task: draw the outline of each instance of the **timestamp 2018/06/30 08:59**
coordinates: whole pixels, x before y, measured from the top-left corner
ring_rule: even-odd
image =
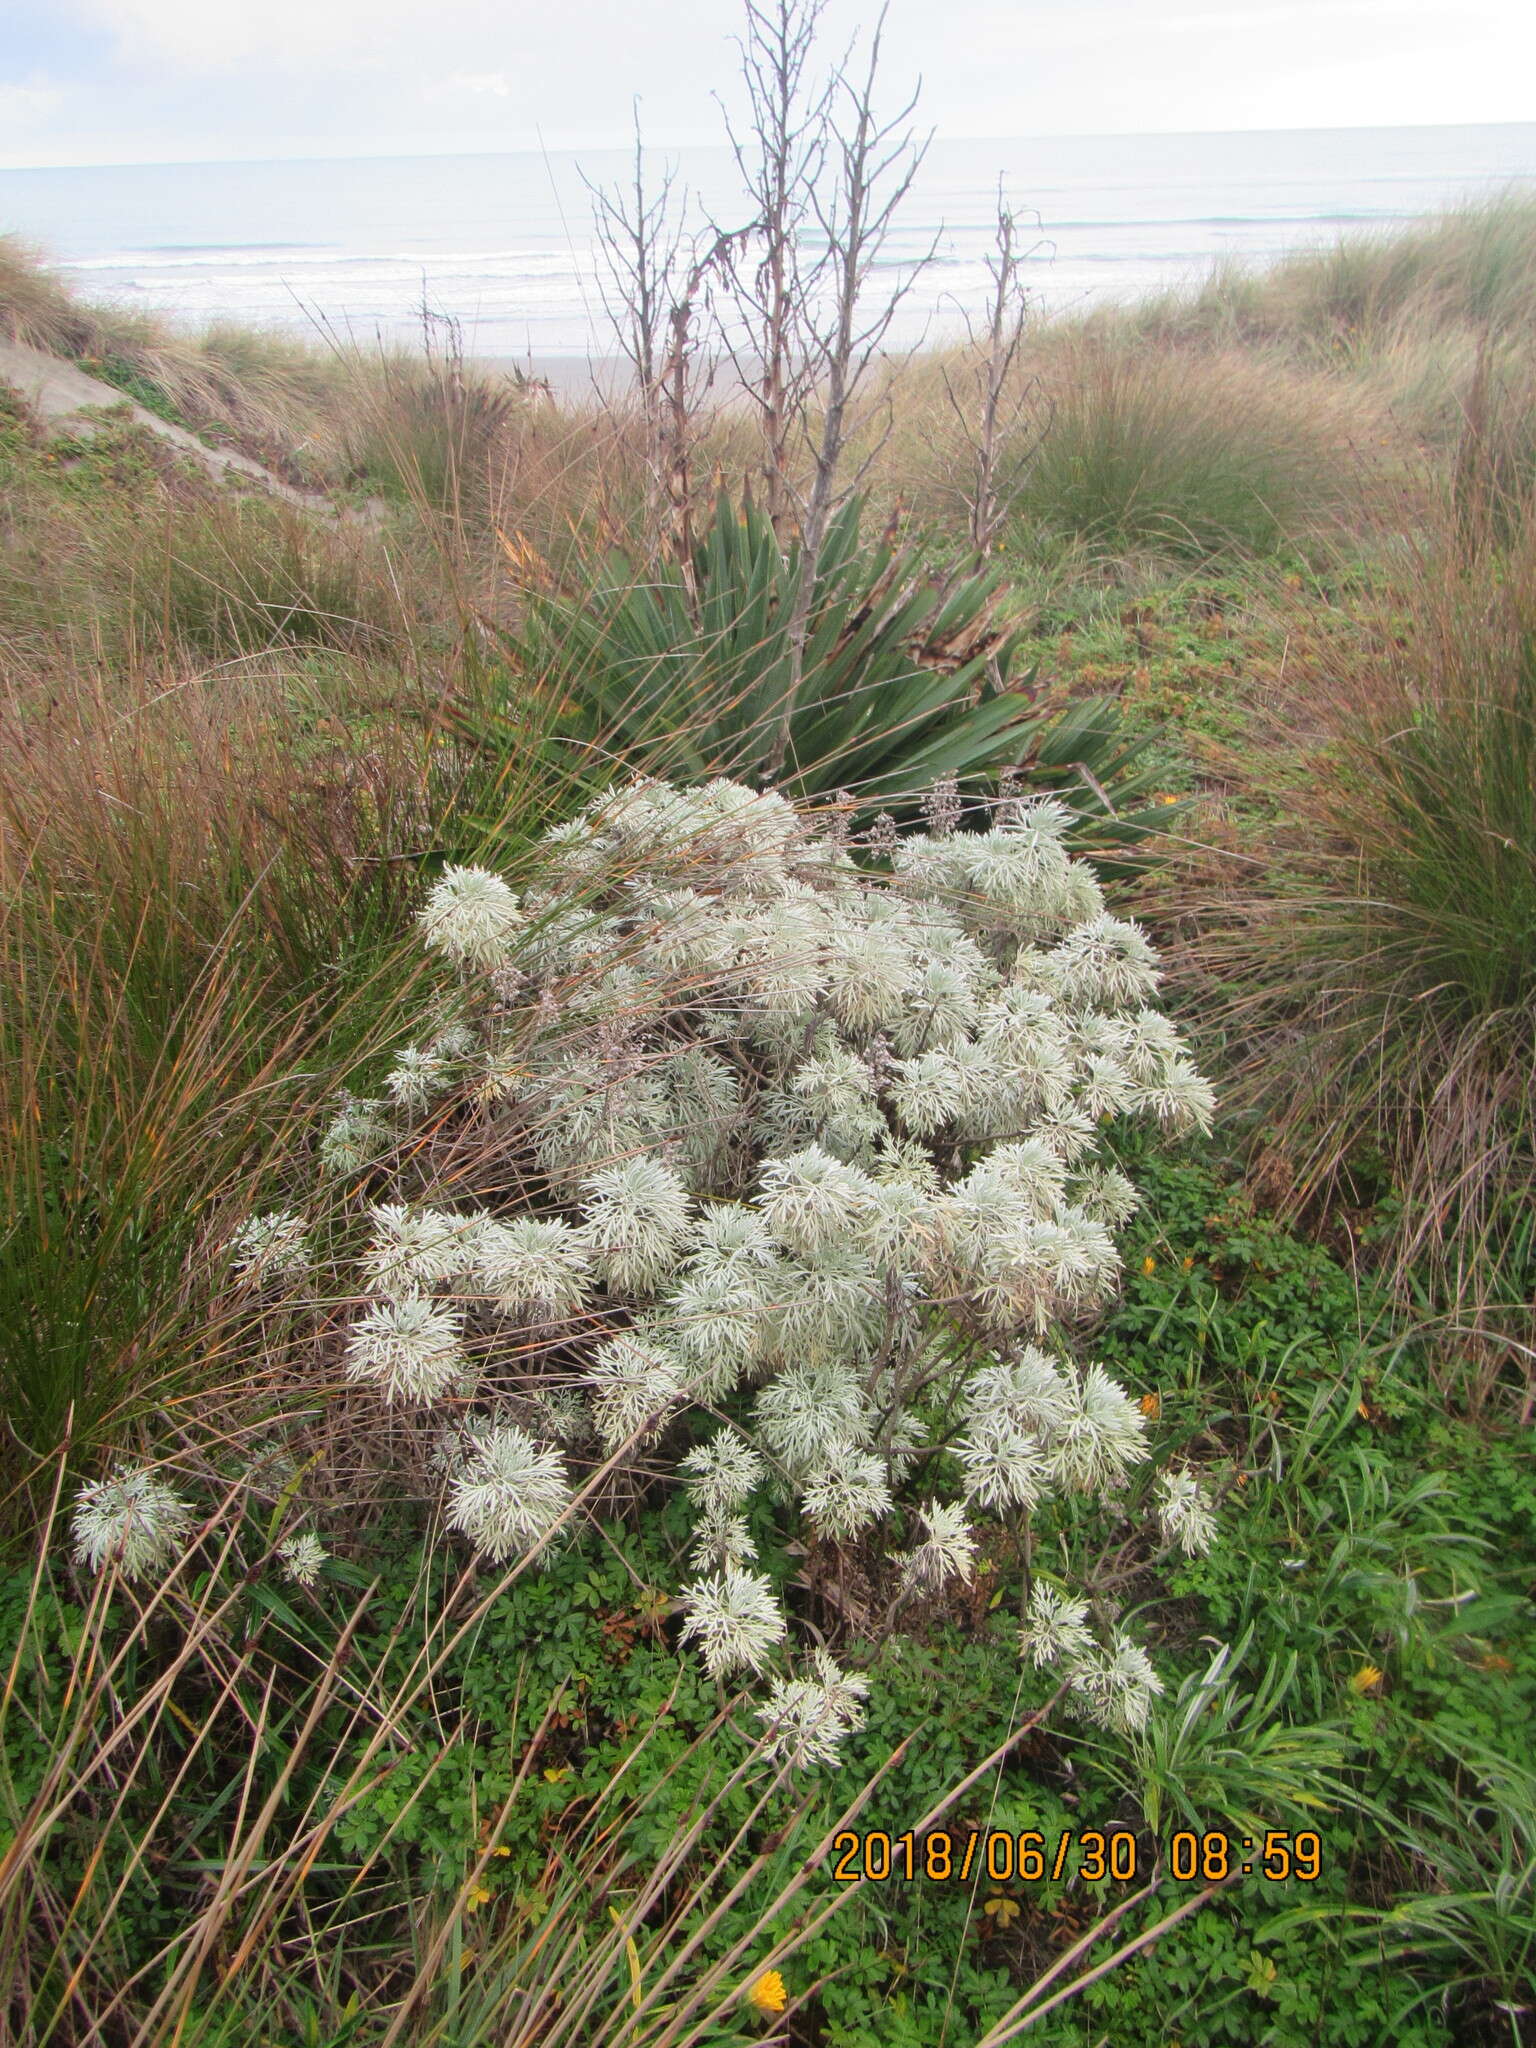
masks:
[[[833,1838],[831,1872],[837,1882],[968,1882],[984,1878],[991,1883],[1060,1881],[1069,1877],[1129,1884],[1154,1875],[1154,1863],[1178,1882],[1220,1883],[1238,1877],[1255,1877],[1271,1883],[1316,1881],[1322,1869],[1321,1838],[1314,1832],[1271,1831],[1262,1836],[1232,1837],[1223,1832],[1175,1831],[1157,1858],[1149,1862],[1145,1843],[1129,1830],[1104,1831],[1091,1829],[1048,1836],[1038,1831],[931,1830],[925,1834],[845,1831]]]

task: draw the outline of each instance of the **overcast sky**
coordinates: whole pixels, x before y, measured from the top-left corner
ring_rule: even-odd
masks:
[[[669,147],[719,139],[710,88],[730,88],[736,0],[0,0],[0,163],[7,166],[416,153],[599,146],[622,138],[637,93],[648,137]],[[1508,121],[1536,119],[1536,3],[1526,0],[890,0],[886,75],[892,87],[923,75],[922,118],[942,135],[960,137]],[[835,41],[873,10],[830,0],[827,15]]]

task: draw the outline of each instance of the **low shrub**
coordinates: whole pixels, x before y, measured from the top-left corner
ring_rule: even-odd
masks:
[[[975,1575],[982,1517],[1031,1553],[1037,1519],[1054,1559],[1034,1580],[1025,1643],[1038,1667],[1059,1663],[1075,1710],[1107,1728],[1139,1728],[1161,1683],[1136,1644],[1092,1612],[1096,1516],[1131,1483],[1143,1542],[1203,1549],[1215,1528],[1196,1476],[1147,1473],[1147,1419],[1104,1370],[1040,1348],[1103,1303],[1119,1268],[1112,1233],[1137,1206],[1132,1184],[1095,1158],[1101,1122],[1136,1115],[1167,1128],[1209,1127],[1210,1095],[1168,1022],[1149,1007],[1156,970],[1140,930],[1109,915],[1090,871],[1065,853],[1061,805],[1010,799],[990,833],[914,835],[895,844],[890,874],[861,870],[839,837],[816,834],[784,800],[720,781],[694,793],[636,784],[549,835],[524,902],[488,870],[450,866],[421,913],[422,937],[458,969],[421,1041],[399,1053],[377,1100],[349,1100],[318,1149],[333,1181],[373,1195],[364,1215],[283,1209],[253,1220],[230,1243],[233,1271],[258,1298],[267,1370],[279,1362],[284,1317],[300,1354],[408,1416],[447,1479],[446,1521],[492,1564],[536,1557],[588,1501],[642,1489],[663,1438],[697,1515],[685,1630],[715,1681],[772,1665],[787,1625],[750,1520],[765,1491],[798,1503],[816,1585],[857,1572],[866,1633],[887,1634],[901,1612]],[[797,1678],[776,1680],[763,1710],[779,1748],[798,1763],[831,1758],[860,1716],[864,1682],[817,1655]],[[171,1549],[184,1524],[168,1507],[123,1566],[137,1572]],[[108,1482],[103,1556],[137,1512]],[[876,1531],[899,1514],[909,1547],[893,1556]],[[327,1269],[310,1269],[323,1230],[334,1247]]]

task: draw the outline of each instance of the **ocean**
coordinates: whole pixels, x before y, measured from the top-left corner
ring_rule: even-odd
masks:
[[[472,355],[553,361],[611,354],[586,181],[611,182],[628,170],[622,151],[195,164],[0,171],[0,227],[33,239],[84,294],[196,325],[213,320],[399,341],[419,334],[421,306],[459,321]],[[895,276],[934,248],[890,338],[897,347],[950,336],[983,301],[999,177],[1013,205],[1037,220],[1026,274],[1042,306],[1083,308],[1124,301],[1196,279],[1219,257],[1261,263],[1287,250],[1397,223],[1516,184],[1536,185],[1536,123],[1483,126],[947,141],[933,143],[884,260]],[[670,156],[678,178],[723,225],[741,215],[728,153],[697,148]]]

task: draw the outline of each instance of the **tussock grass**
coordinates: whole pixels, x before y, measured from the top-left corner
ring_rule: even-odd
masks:
[[[1017,515],[1054,535],[1076,537],[1118,553],[1143,549],[1173,555],[1265,554],[1303,542],[1359,504],[1369,420],[1362,406],[1311,379],[1277,376],[1233,354],[1205,362],[1196,377],[1177,355],[1150,354],[1091,341],[1066,352],[1041,372],[1044,429],[1016,483]]]
[[[1288,731],[1260,726],[1241,771],[1274,807],[1216,893],[1193,904],[1193,960],[1229,992],[1224,1017],[1242,1058],[1249,1100],[1274,1129],[1271,1167],[1298,1200],[1345,1198],[1374,1158],[1395,1194],[1394,1265],[1400,1286],[1426,1288],[1428,1305],[1518,1335],[1532,1271],[1531,1206],[1536,1180],[1536,527],[1528,515],[1506,551],[1479,546],[1451,509],[1438,532],[1408,551],[1383,581],[1381,622],[1372,638],[1322,639],[1291,675],[1283,714]]]
[[[85,424],[77,436],[45,442],[13,408],[0,501],[6,523],[0,554],[0,632],[22,670],[48,660],[66,674],[76,665],[241,657],[276,646],[303,645],[355,653],[367,648],[403,661],[415,636],[437,609],[435,587],[423,572],[424,551],[416,539],[366,517],[317,515],[259,492],[218,487],[146,428],[110,413]]]
[[[1114,327],[1041,323],[1012,374],[1008,403],[1018,420],[1004,445],[1000,484],[1014,511],[1006,545],[1026,561],[1061,561],[1068,550],[1084,549],[1100,561],[1142,556],[1173,562],[1301,548],[1368,518],[1371,475],[1393,433],[1386,403],[1368,387],[1232,349],[1195,355],[1182,345],[1155,346]],[[966,386],[966,353],[959,351],[904,364],[891,375],[878,422],[890,429],[876,460],[877,496],[900,515],[951,527],[964,518],[965,432],[949,394]]]
[[[1191,291],[1163,295],[1125,318],[1134,331],[1150,339],[1276,342],[1312,355],[1340,357],[1416,336],[1463,331],[1528,332],[1536,315],[1536,193],[1518,185],[1485,201],[1469,203],[1415,225],[1347,234],[1325,248],[1297,251],[1259,272],[1234,264],[1218,265],[1205,283]]]
[[[196,1255],[216,1217],[256,1191],[267,1158],[300,1141],[301,1122],[390,1006],[383,983],[405,880],[397,865],[358,858],[379,839],[407,842],[422,810],[379,823],[379,789],[295,786],[291,757],[250,701],[232,718],[207,685],[182,675],[135,701],[88,686],[41,708],[9,707],[0,777],[0,978],[7,992],[0,1032],[4,1128],[6,1334],[0,1376],[14,1457],[42,1452],[68,1429],[80,1455],[123,1406],[173,1394],[219,1365]]]
[[[560,796],[531,724],[523,757],[493,761],[446,746],[420,679],[359,679],[354,669],[297,669],[291,656],[208,673],[152,667],[127,684],[120,673],[41,678],[0,708],[0,1108],[5,1312],[0,1381],[13,1479],[67,1432],[80,1459],[147,1405],[214,1382],[229,1371],[218,1319],[209,1315],[214,1243],[269,1194],[274,1166],[306,1148],[323,1104],[360,1065],[407,1034],[419,964],[404,943],[423,862],[475,854],[484,817],[514,843]],[[349,731],[366,691],[374,692],[372,716]]]
[[[9,338],[67,356],[83,350],[99,330],[92,315],[46,265],[40,252],[19,236],[0,234],[0,327]]]
[[[490,498],[500,450],[519,415],[537,396],[526,383],[510,377],[494,379],[465,368],[462,362],[385,357],[376,380],[358,382],[356,398],[341,426],[347,468],[364,483],[399,500],[446,512],[469,503],[483,510]]]
[[[253,654],[275,645],[303,644],[356,652],[372,647],[402,649],[409,641],[411,621],[397,581],[390,573],[394,557],[377,536],[357,526],[327,525],[281,504],[254,497],[178,507],[161,532],[137,528],[116,547],[111,531],[104,535],[111,590],[134,644],[165,654],[221,659]]]
[[[306,465],[292,451],[319,431],[351,381],[367,370],[337,350],[219,323],[200,336],[189,335],[151,314],[80,301],[27,243],[14,236],[0,236],[0,333],[66,358],[155,411],[281,468],[295,481],[305,481]]]

